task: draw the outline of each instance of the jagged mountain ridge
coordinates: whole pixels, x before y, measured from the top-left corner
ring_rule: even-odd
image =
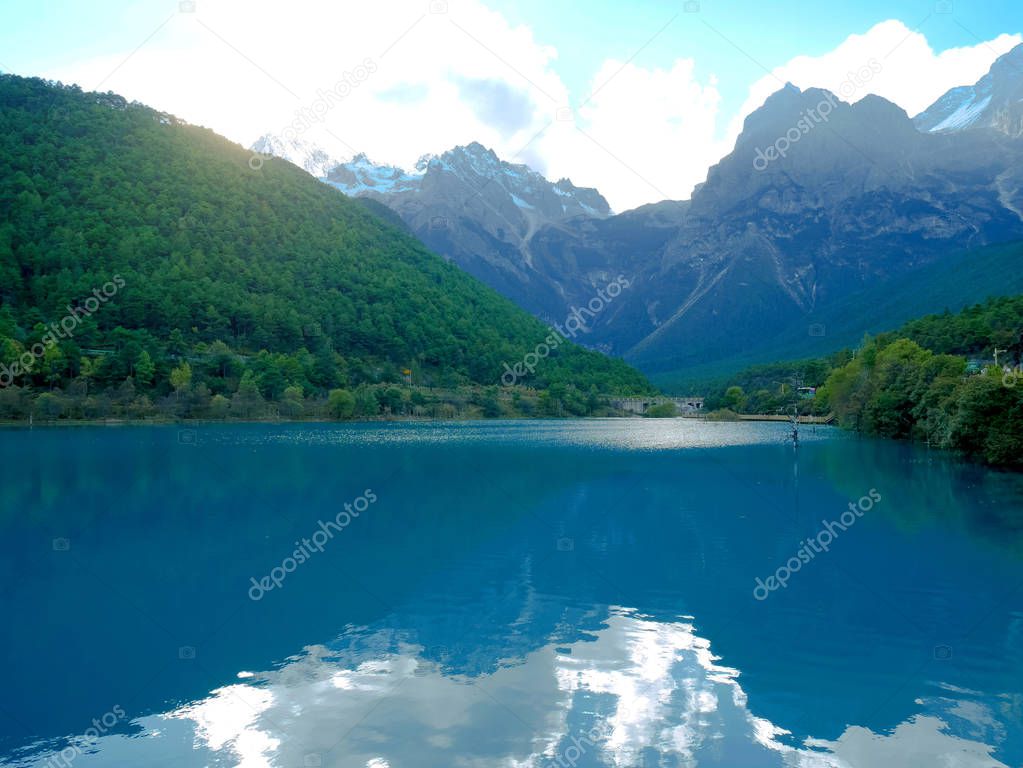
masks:
[[[513,164],[499,159],[495,152],[474,141],[468,145],[456,147],[440,155],[425,155],[418,161],[412,173],[390,166],[373,164],[364,154],[356,155],[350,162],[337,164],[326,176],[328,182],[351,196],[370,194],[392,195],[418,192],[451,175],[474,191],[483,194],[488,186],[495,185],[505,192],[514,204],[527,216],[529,211],[536,211],[539,218],[546,221],[557,221],[579,215],[606,216],[610,214],[609,204],[595,189],[575,187],[567,178],[553,183],[524,164]]]
[[[427,244],[545,320],[558,321],[590,299],[613,275],[627,275],[631,287],[589,323],[583,342],[623,356],[653,373],[739,356],[779,334],[791,334],[817,312],[851,294],[973,248],[1023,237],[1023,146],[1011,112],[1023,91],[1022,45],[999,59],[975,87],[954,90],[912,121],[901,108],[875,95],[849,105],[823,89],[783,88],[747,118],[733,151],[714,166],[688,202],[667,201],[615,215],[578,209],[530,214],[519,193],[509,190],[509,166],[534,179],[524,166],[510,166],[477,144],[424,160],[414,175],[370,165],[364,158],[332,172],[334,186],[387,203]],[[951,131],[949,118],[979,94],[991,94],[991,101],[968,124]],[[800,134],[796,141],[780,142],[794,126]]]

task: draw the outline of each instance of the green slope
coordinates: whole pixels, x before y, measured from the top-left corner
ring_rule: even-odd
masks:
[[[823,356],[844,346],[855,347],[866,333],[877,333],[897,327],[914,318],[947,309],[953,312],[988,298],[1023,293],[1023,243],[1011,242],[955,254],[940,262],[921,268],[869,289],[858,292],[823,310],[809,315],[798,326],[739,356],[709,364],[650,376],[654,383],[669,391],[701,390],[712,382],[749,366],[781,360]]]
[[[251,153],[207,130],[109,94],[92,94],[40,80],[2,76],[0,90],[0,363],[7,364],[45,339],[46,323],[58,322],[116,275],[124,286],[54,348],[18,383],[66,388],[82,374],[83,350],[94,350],[95,366],[88,366],[91,386],[116,386],[131,376],[136,387],[150,386],[154,397],[170,391],[170,370],[184,360],[194,365],[193,383],[202,380],[212,392],[231,395],[250,368],[264,398],[278,399],[287,386],[301,386],[305,392],[399,380],[401,369],[410,368],[417,383],[446,386],[499,384],[505,362],[514,365],[549,335],[540,322],[431,252],[400,228],[286,162],[270,158],[250,168]],[[535,368],[528,385],[617,393],[650,391],[646,380],[626,364],[564,342]],[[208,363],[212,350],[232,363]]]

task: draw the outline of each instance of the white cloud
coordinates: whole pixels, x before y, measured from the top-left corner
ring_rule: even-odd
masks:
[[[916,114],[952,86],[977,81],[997,56],[1021,41],[1019,36],[1003,35],[989,42],[935,54],[924,37],[897,21],[885,21],[861,35],[852,35],[827,55],[796,57],[753,84],[738,116],[721,114],[719,85],[713,76],[697,80],[692,59],[677,59],[668,70],[607,59],[592,79],[593,94],[567,122],[556,117],[572,99],[556,70],[557,50],[536,40],[528,26],[514,26],[479,0],[400,0],[360,4],[293,0],[283,7],[278,0],[197,0],[197,12],[176,14],[144,45],[45,73],[49,77],[114,91],[213,129],[247,146],[265,131],[280,132],[359,65],[371,59],[376,69],[332,105],[318,125],[301,136],[343,159],[362,151],[377,161],[409,168],[419,156],[478,140],[506,159],[527,163],[554,179],[565,175],[580,185],[597,186],[617,211],[665,198],[684,199],[705,176],[707,168],[732,148],[743,118],[786,81],[840,91],[850,72],[876,59],[882,70],[850,96],[851,100],[876,92]]]
[[[704,179],[708,165],[728,149],[716,138],[720,96],[714,77],[701,84],[694,75],[694,62],[690,59],[678,59],[670,70],[653,69],[607,60],[591,82],[593,96],[579,108],[575,123],[557,123],[542,145],[551,158],[551,174],[570,176],[576,184],[599,187],[616,211],[663,199],[687,197],[693,186]]]

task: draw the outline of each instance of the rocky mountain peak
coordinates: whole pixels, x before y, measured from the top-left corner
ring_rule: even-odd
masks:
[[[693,191],[692,213],[704,216],[745,202],[758,201],[766,192],[774,199],[785,199],[784,207],[794,212],[859,193],[866,186],[875,185],[880,174],[891,180],[901,161],[918,150],[921,137],[904,110],[882,97],[869,95],[851,105],[827,90],[816,88],[801,89],[789,84],[770,96],[763,106],[747,117],[733,152],[710,169],[706,182]]]
[[[1023,137],[1023,45],[1019,45],[996,60],[987,74],[975,84],[955,87],[948,91],[926,110],[915,117],[913,122],[921,132],[944,134],[976,130],[991,129],[1013,138]]]
[[[286,160],[302,168],[312,175],[321,178],[325,177],[339,162],[323,149],[308,141],[298,138],[288,139],[276,134],[266,133],[259,137],[250,147],[253,152],[276,157]]]

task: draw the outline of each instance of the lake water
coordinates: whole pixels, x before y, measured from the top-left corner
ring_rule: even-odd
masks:
[[[590,420],[558,422],[85,428],[0,430],[0,606],[4,620],[0,649],[6,664],[0,701],[0,764],[15,766],[243,766],[401,768],[408,766],[853,766],[1023,766],[1023,478],[959,463],[920,447],[858,439],[827,428],[806,429],[798,451],[784,442],[784,424],[716,424],[679,420]]]

